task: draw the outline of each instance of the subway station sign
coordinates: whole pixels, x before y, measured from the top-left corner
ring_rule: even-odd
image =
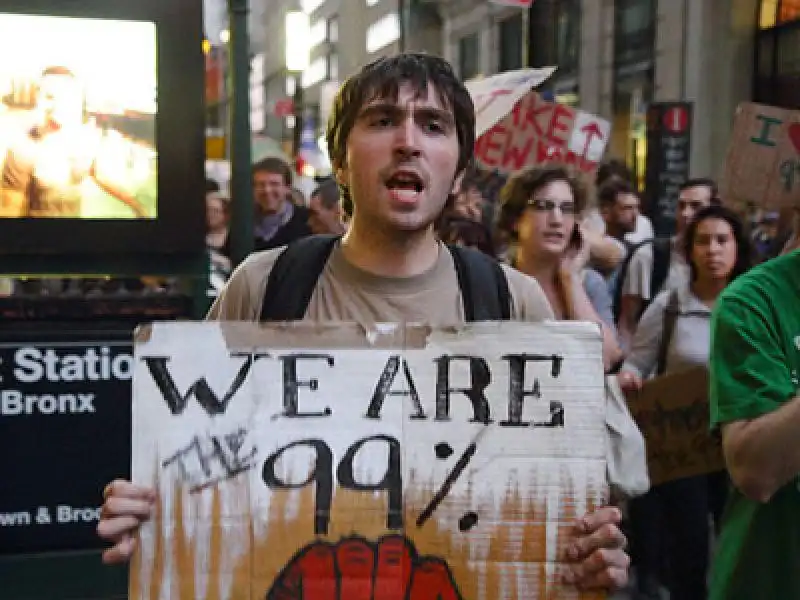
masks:
[[[125,341],[125,334],[113,335],[90,333],[58,338],[43,333],[14,337],[0,333],[0,450],[4,458],[0,463],[0,553],[10,554],[89,549],[102,545],[95,532],[104,486],[115,477],[127,477],[130,469],[130,402],[133,365],[131,341]]]

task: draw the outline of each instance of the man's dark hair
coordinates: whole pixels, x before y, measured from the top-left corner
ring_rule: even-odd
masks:
[[[600,165],[597,171],[595,181],[596,186],[600,187],[610,180],[615,179],[620,179],[633,184],[633,175],[631,171],[625,163],[618,159],[612,159]]]
[[[290,166],[282,159],[275,157],[266,157],[253,164],[252,169],[252,174],[260,172],[282,175],[285,185],[291,186],[293,181],[293,175]]]
[[[730,226],[732,230],[737,252],[736,261],[730,276],[729,282],[746,272],[752,264],[752,251],[749,237],[741,220],[735,212],[719,204],[712,204],[698,211],[694,218],[689,224],[683,239],[683,251],[690,268],[692,280],[696,280],[697,270],[692,257],[692,253],[699,224],[706,220],[717,219],[726,221]]]
[[[207,177],[206,180],[206,190],[205,188],[206,193],[219,192],[221,188],[218,182],[212,179]]]
[[[63,66],[59,66],[50,66],[44,69],[41,74],[42,77],[51,75],[62,76],[75,77],[75,73],[67,67]]]
[[[472,160],[475,141],[475,114],[472,98],[447,61],[439,57],[423,54],[408,53],[379,59],[365,66],[343,84],[335,98],[326,133],[329,156],[333,165],[338,168],[345,163],[347,139],[363,107],[374,99],[384,98],[396,100],[401,86],[408,83],[420,98],[426,94],[429,86],[433,86],[442,105],[453,112],[459,147],[458,172],[464,170]],[[343,200],[349,199],[349,191],[340,183]]]
[[[317,196],[320,200],[321,205],[326,209],[330,210],[339,205],[340,201],[339,189],[336,181],[331,178],[320,183],[318,187],[313,190],[311,197]]]
[[[680,185],[679,190],[681,191],[696,187],[705,187],[709,188],[711,196],[711,205],[720,205],[721,201],[717,184],[713,179],[705,177],[700,177],[698,178],[692,178]]]
[[[569,166],[557,164],[529,168],[512,175],[500,191],[500,213],[497,226],[499,230],[514,237],[515,225],[527,207],[530,200],[537,191],[552,182],[563,181],[569,185],[572,191],[577,213],[580,214],[586,206],[587,200],[587,192],[580,179]]]
[[[616,204],[618,196],[622,194],[630,194],[637,195],[635,190],[631,183],[621,179],[612,178],[602,185],[597,192],[597,200],[599,208],[610,208]]]

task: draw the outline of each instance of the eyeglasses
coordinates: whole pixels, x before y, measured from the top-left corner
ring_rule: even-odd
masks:
[[[527,206],[538,212],[548,213],[552,212],[557,208],[565,215],[575,215],[577,212],[577,208],[575,202],[569,202],[559,203],[549,199],[529,199]]]

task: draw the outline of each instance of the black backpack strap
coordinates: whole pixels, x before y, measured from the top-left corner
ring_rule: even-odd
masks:
[[[627,253],[623,260],[618,272],[615,283],[612,301],[613,316],[615,324],[618,324],[621,312],[621,305],[623,286],[629,270],[630,264],[637,251],[645,245],[653,243],[654,239],[647,239],[635,244],[624,243],[627,249]]]
[[[291,321],[303,319],[319,277],[340,237],[335,235],[315,235],[301,238],[287,245],[275,262],[267,280],[260,315],[260,321]]]
[[[506,276],[498,261],[475,249],[453,245],[447,245],[453,258],[464,307],[466,322],[511,320],[511,296]]]
[[[676,321],[680,313],[680,309],[678,291],[674,289],[670,291],[669,296],[662,320],[662,333],[658,351],[656,369],[656,375],[663,375],[666,369],[666,361],[674,330]]]
[[[653,262],[651,274],[651,279],[650,300],[652,301],[661,290],[668,276],[672,249],[672,240],[669,238],[656,238],[653,242]]]

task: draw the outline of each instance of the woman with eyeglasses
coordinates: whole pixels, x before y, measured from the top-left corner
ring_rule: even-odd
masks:
[[[586,205],[586,192],[580,182],[567,167],[558,164],[526,169],[510,177],[500,194],[501,206],[498,227],[515,241],[513,266],[525,274],[536,278],[547,297],[558,320],[594,321],[602,326],[604,362],[607,372],[621,357],[621,351],[617,342],[611,308],[611,299],[604,279],[596,272],[586,268],[588,245],[579,224],[579,218]]]
[[[660,293],[644,313],[635,333],[631,351],[618,376],[621,387],[626,390],[640,389],[643,379],[655,375],[670,374],[708,364],[710,352],[711,316],[716,300],[727,286],[750,266],[750,245],[741,220],[730,210],[717,204],[699,210],[683,237],[684,252],[690,267],[691,281]],[[708,514],[712,514],[718,529],[728,482],[727,474],[723,472],[679,479],[654,486],[649,492],[631,503],[631,537],[636,563],[639,598],[658,598],[659,573],[666,557],[670,597],[679,600],[703,600],[707,597],[706,582],[709,553]]]

